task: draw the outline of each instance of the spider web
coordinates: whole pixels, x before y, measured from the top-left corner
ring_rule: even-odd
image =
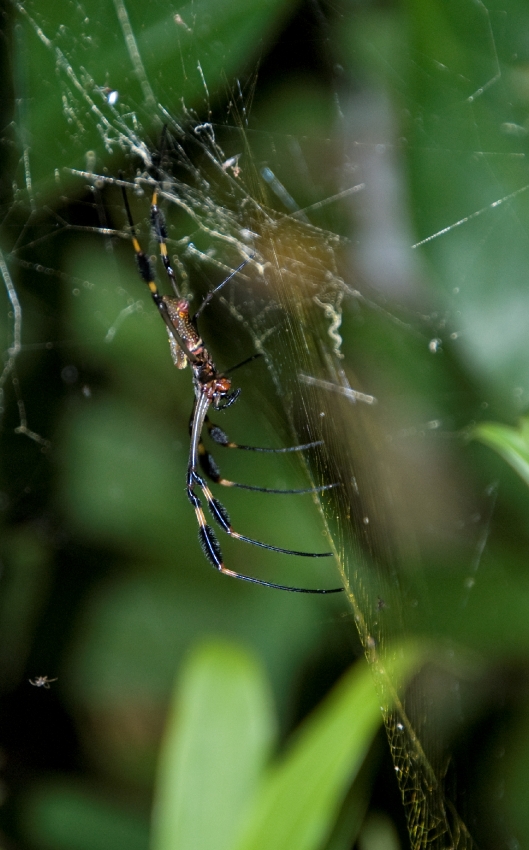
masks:
[[[413,847],[468,847],[472,843],[464,824],[445,797],[447,758],[427,683],[408,689],[390,672],[415,615],[429,617],[429,580],[419,568],[418,545],[434,552],[440,531],[424,534],[425,518],[415,489],[426,473],[411,460],[432,433],[454,434],[480,407],[460,408],[419,404],[417,379],[412,390],[390,361],[409,349],[422,351],[419,368],[426,384],[440,376],[432,362],[446,351],[464,360],[483,410],[503,402],[514,415],[528,404],[525,264],[527,192],[524,80],[522,70],[503,70],[507,46],[516,41],[512,17],[502,17],[481,3],[449,4],[435,12],[437,25],[447,35],[432,47],[419,13],[409,42],[398,36],[396,54],[374,38],[362,40],[366,66],[377,69],[355,98],[337,84],[340,135],[323,141],[253,129],[250,118],[255,82],[227,84],[228,119],[220,126],[211,81],[230,78],[255,57],[241,45],[270,39],[287,7],[279,3],[243,10],[225,3],[214,25],[206,5],[194,4],[170,13],[164,3],[153,4],[152,21],[118,0],[112,5],[78,6],[68,22],[37,2],[15,3],[18,115],[3,135],[18,162],[13,194],[4,205],[5,248],[0,265],[6,293],[5,358],[1,381],[7,426],[47,452],[50,430],[34,425],[20,376],[22,356],[29,351],[77,344],[54,334],[53,325],[27,330],[16,277],[25,272],[66,284],[72,317],[82,309],[87,334],[101,333],[109,344],[120,338],[146,299],[135,279],[110,294],[106,316],[89,300],[103,291],[102,277],[79,263],[65,272],[55,259],[77,232],[90,246],[84,256],[107,249],[115,266],[128,248],[118,188],[125,184],[145,243],[149,240],[145,219],[153,186],[158,183],[169,226],[169,247],[187,296],[202,293],[246,259],[247,265],[221,296],[223,329],[207,318],[210,336],[225,359],[244,359],[246,338],[262,354],[282,408],[278,428],[286,442],[324,441],[320,449],[305,460],[305,470],[315,484],[340,484],[323,494],[317,505],[341,570],[362,644],[374,671]],[[398,166],[408,156],[414,223],[400,213],[407,200]],[[420,286],[428,266],[439,276],[436,308]],[[381,79],[390,79],[400,98],[401,115],[383,99]],[[452,684],[452,646],[431,653]],[[468,32],[478,32],[483,47],[472,63],[463,49]],[[444,498],[439,499],[432,525],[453,522]],[[78,219],[62,210],[81,189],[85,193]],[[477,558],[459,602],[466,605],[480,565]],[[327,174],[289,184],[290,170],[307,178],[313,164]],[[414,97],[402,78],[403,67],[416,69]],[[372,330],[390,340],[385,351],[369,345]],[[220,49],[231,29],[239,33],[229,52]],[[159,138],[165,124],[170,142],[160,151]],[[53,125],[56,137],[38,147]],[[415,392],[407,413],[401,398]],[[356,224],[354,243],[349,237],[351,218]],[[39,91],[31,117],[25,110]],[[162,37],[169,20],[173,38]],[[397,139],[397,118],[406,135]],[[500,106],[509,87],[509,106]],[[38,58],[19,59],[28,50]],[[172,74],[160,72],[169,60]]]

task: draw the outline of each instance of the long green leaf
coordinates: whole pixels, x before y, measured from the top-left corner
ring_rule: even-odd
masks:
[[[177,687],[170,714],[159,767],[153,822],[152,850],[228,850],[233,844],[241,819],[255,792],[273,738],[273,724],[270,695],[262,669],[247,653],[231,644],[216,642],[201,646],[190,658]]]
[[[380,701],[374,686],[372,672],[365,663],[358,663],[348,672],[324,703],[306,722],[288,753],[270,772],[257,800],[255,809],[242,839],[236,846],[239,850],[317,850],[329,835],[348,788],[362,766],[365,756],[382,721]],[[419,668],[424,659],[423,653],[408,645],[393,656],[398,660],[392,665],[391,678],[395,676],[400,680]]]

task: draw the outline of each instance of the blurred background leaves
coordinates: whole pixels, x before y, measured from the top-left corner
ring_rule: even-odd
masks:
[[[340,600],[304,598],[245,586],[214,574],[202,559],[184,486],[191,388],[188,374],[174,372],[159,321],[141,288],[129,243],[101,235],[102,228],[123,230],[124,216],[119,192],[93,185],[70,169],[133,177],[142,164],[125,142],[132,126],[152,152],[159,143],[158,102],[174,117],[186,107],[194,119],[213,123],[228,157],[251,149],[246,179],[268,167],[316,224],[347,237],[342,350],[365,391],[377,396],[386,439],[399,453],[406,497],[401,508],[420,539],[426,592],[400,601],[408,632],[466,660],[460,678],[429,664],[418,688],[439,735],[448,793],[482,847],[529,845],[527,727],[527,521],[529,493],[517,475],[489,449],[464,439],[476,425],[511,463],[526,449],[489,421],[512,427],[528,405],[527,265],[528,9],[517,0],[500,5],[465,2],[295,4],[281,0],[188,4],[89,1],[76,6],[36,0],[2,7],[2,248],[23,309],[22,352],[4,381],[1,488],[0,680],[3,688],[4,826],[6,841],[33,848],[146,846],[156,761],[175,676],[188,650],[206,636],[222,636],[250,648],[265,666],[269,687],[249,659],[263,695],[271,687],[282,741],[360,652],[351,616]],[[232,491],[224,498],[239,531],[275,543],[320,551],[326,548],[316,509],[305,496],[293,501]],[[259,360],[238,371],[242,397],[223,427],[244,444],[285,445],[290,435],[271,380]],[[381,834],[394,846],[408,841],[391,764],[376,748],[363,778],[363,803],[350,811],[370,810],[359,846],[374,847]],[[231,567],[289,583],[336,583],[332,566],[303,564],[222,541]],[[227,477],[271,487],[306,486],[304,474],[293,458],[230,457],[219,457]],[[226,316],[217,303],[204,318],[204,335],[223,369],[253,353],[253,340],[241,324],[236,335],[220,327]],[[12,346],[13,308],[4,293],[0,319],[3,351]],[[213,282],[209,269],[187,263],[193,286],[204,293]],[[146,240],[149,197],[138,192],[132,206]],[[199,237],[186,217],[173,215],[171,238]],[[329,840],[329,848],[349,847],[358,828],[350,823]],[[49,690],[30,687],[29,677],[59,677]],[[338,203],[322,203],[358,184],[364,187]],[[41,441],[14,432],[24,420]],[[287,214],[282,199],[267,188],[269,202]],[[262,695],[252,712],[266,712],[270,696]],[[107,91],[119,91],[118,107],[111,111]]]

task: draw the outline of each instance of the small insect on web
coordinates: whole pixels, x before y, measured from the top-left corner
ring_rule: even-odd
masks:
[[[212,528],[207,524],[201,502],[195,491],[197,487],[201,490],[213,518],[228,535],[238,540],[273,551],[285,554],[314,558],[331,557],[332,553],[302,552],[273,546],[244,536],[233,529],[226,509],[213,495],[199,469],[215,483],[262,492],[279,493],[297,493],[321,491],[335,485],[299,490],[276,490],[232,482],[222,478],[214,459],[204,446],[201,433],[205,425],[212,440],[220,446],[263,452],[277,452],[304,451],[322,443],[316,442],[280,449],[271,449],[239,445],[231,441],[223,431],[209,420],[208,413],[210,406],[219,411],[230,406],[238,399],[241,389],[232,389],[231,379],[218,371],[198,332],[197,319],[214,295],[246,265],[247,259],[216,287],[208,293],[195,313],[191,316],[189,301],[181,297],[167,250],[167,235],[164,217],[158,206],[158,189],[154,190],[151,204],[150,219],[153,234],[159,244],[162,261],[175,296],[164,296],[159,293],[150,261],[140,247],[124,185],[122,185],[123,198],[140,276],[149,288],[152,298],[167,328],[173,363],[180,369],[185,368],[188,362],[191,366],[195,398],[190,420],[190,448],[187,472],[186,490],[198,521],[200,542],[205,555],[212,565],[223,574],[259,585],[297,593],[325,594],[341,592],[345,588],[313,589],[276,584],[228,569],[224,564],[220,545]]]
[[[46,689],[50,689],[51,683],[58,681],[58,678],[49,678],[45,675],[46,676],[38,676],[33,679],[28,680],[30,684],[36,687],[42,687]]]

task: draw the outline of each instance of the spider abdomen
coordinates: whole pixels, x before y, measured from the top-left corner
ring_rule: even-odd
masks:
[[[188,350],[192,355],[203,356],[206,361],[210,358],[204,347],[203,342],[192,322],[189,313],[189,302],[184,299],[173,297],[163,296],[162,300],[166,307],[170,320],[178,335],[185,344]],[[168,327],[169,340],[173,362],[180,369],[185,368],[189,359]]]

